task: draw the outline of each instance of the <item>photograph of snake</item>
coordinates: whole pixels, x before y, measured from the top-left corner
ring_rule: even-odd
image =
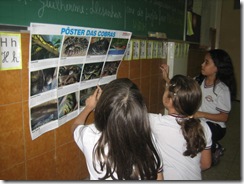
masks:
[[[60,52],[59,52],[63,36],[61,35],[42,35],[34,34],[32,35],[31,52],[31,61],[38,60],[53,58],[59,58],[59,56]]]
[[[90,37],[86,37],[72,36],[65,36],[62,49],[61,56],[62,57],[68,57],[81,56],[85,56],[87,52],[89,41]]]
[[[91,40],[88,50],[88,55],[106,55],[108,50],[111,39],[112,38],[98,37],[92,37]]]
[[[111,55],[123,55],[126,49],[128,41],[128,39],[114,38],[113,38],[111,42],[110,48],[108,54]]]
[[[85,102],[87,98],[91,95],[92,95],[96,88],[96,86],[92,87],[86,89],[80,90],[80,106],[81,108],[85,106]]]
[[[59,67],[58,80],[58,87],[64,86],[72,84],[79,82],[80,82],[80,78],[83,64],[79,64],[81,65],[75,65],[61,66]]]
[[[97,86],[94,86],[89,88],[81,90],[80,91],[80,108],[83,108],[85,106],[85,102],[88,97],[93,94],[93,93],[97,87]],[[104,88],[106,84],[104,84],[102,85],[99,86],[102,90]]]
[[[102,72],[101,77],[112,75],[115,75],[117,72],[118,67],[121,61],[114,61],[110,62],[105,62],[105,64]]]
[[[78,109],[78,99],[77,101],[78,92],[75,92],[58,98],[58,118],[60,118]]]
[[[53,68],[49,68],[41,70],[36,71],[32,71],[30,74],[30,92],[31,96],[36,95],[40,93],[45,92],[54,89],[58,88],[57,87],[57,68],[55,67]]]
[[[57,120],[58,116],[57,103],[57,99],[55,99],[39,105],[34,107],[30,109],[31,123],[31,129],[32,131],[43,125],[44,125],[52,121]]]
[[[84,66],[83,72],[82,74],[81,81],[85,81],[98,78],[100,77],[102,69],[104,62],[98,62],[96,63],[86,63]]]

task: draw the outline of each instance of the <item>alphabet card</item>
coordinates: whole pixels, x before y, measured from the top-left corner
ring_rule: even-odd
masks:
[[[158,41],[157,44],[158,44],[157,47],[157,57],[159,58],[163,58],[163,42]]]
[[[153,57],[152,58],[153,52],[153,41],[149,40],[151,41],[147,41],[147,59],[152,59]]]
[[[158,58],[158,57],[157,54],[158,56],[157,50],[158,52],[158,46],[157,41],[153,41],[153,45],[152,54],[152,58]]]
[[[133,45],[133,55],[132,53],[133,60],[137,60],[140,59],[140,40],[138,40],[132,39]]]
[[[21,43],[21,34],[15,33],[10,33],[0,32],[0,49],[1,53],[0,62],[0,70],[7,70],[22,69],[22,62]]]
[[[140,58],[142,59],[146,59],[146,55],[147,51],[146,48],[147,50],[146,40],[140,40]]]
[[[125,53],[124,58],[124,60],[132,60],[133,46],[133,42],[131,39],[128,43]]]

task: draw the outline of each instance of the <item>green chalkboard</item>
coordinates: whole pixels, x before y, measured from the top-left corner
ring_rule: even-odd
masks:
[[[185,0],[1,0],[0,3],[1,10],[0,11],[0,24],[6,25],[29,26],[30,22],[58,24],[109,29],[131,31],[134,36],[147,36],[148,32],[165,32],[170,40],[171,39],[183,40],[185,16]]]

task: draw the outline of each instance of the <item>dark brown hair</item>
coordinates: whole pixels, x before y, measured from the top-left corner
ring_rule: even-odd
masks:
[[[213,92],[217,95],[215,92],[215,87],[217,83],[219,80],[225,84],[226,85],[227,85],[230,91],[231,96],[231,100],[235,100],[236,98],[236,81],[234,73],[234,70],[231,57],[229,55],[225,50],[219,49],[213,49],[208,51],[205,53],[209,53],[213,61],[215,66],[217,67],[217,71],[216,76],[214,83]],[[200,74],[200,75],[196,77],[196,79],[200,85],[205,78],[206,77],[202,74]]]
[[[159,156],[152,140],[152,136],[150,126],[147,109],[142,96],[136,85],[126,78],[113,80],[113,81],[106,85],[98,102],[95,111],[95,127],[101,132],[101,136],[94,148],[93,161],[97,161],[101,164],[99,169],[95,167],[95,163],[93,162],[94,167],[96,171],[101,170],[106,170],[105,176],[100,179],[105,179],[109,177],[113,179],[125,180],[140,179],[156,179],[161,162]]]
[[[196,81],[192,78],[181,75],[176,75],[170,80],[169,91],[169,96],[173,101],[173,105],[175,109],[180,115],[177,119],[178,124],[181,125],[182,132],[185,139],[187,143],[186,151],[183,153],[185,156],[189,156],[194,157],[206,147],[205,137],[204,132],[199,119],[195,119],[193,116],[197,111],[200,106],[201,102],[201,98],[202,96],[200,87]]]
[[[219,80],[224,83],[228,86],[231,94],[231,98],[233,101],[236,97],[236,83],[234,74],[234,70],[232,62],[232,60],[229,55],[225,50],[219,49],[215,49],[208,51],[214,63],[217,68],[216,78],[215,80],[215,84],[216,86],[216,82]]]

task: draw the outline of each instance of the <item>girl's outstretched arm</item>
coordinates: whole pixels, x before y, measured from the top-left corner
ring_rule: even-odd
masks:
[[[162,64],[160,67],[160,68],[162,72],[162,76],[166,83],[169,84],[170,82],[170,80],[168,76],[169,72],[169,66],[166,64]]]
[[[86,120],[89,114],[95,109],[98,99],[99,99],[102,92],[101,88],[98,85],[97,87],[93,94],[86,99],[86,105],[82,112],[78,115],[74,122],[74,123],[71,128],[72,132],[74,132],[75,128],[80,125],[85,123]]]

